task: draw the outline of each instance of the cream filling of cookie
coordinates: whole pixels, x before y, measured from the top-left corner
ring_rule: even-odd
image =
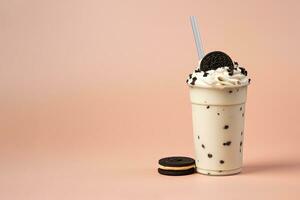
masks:
[[[191,165],[179,167],[175,167],[165,166],[159,165],[159,168],[165,170],[186,170],[190,169],[195,168],[195,165]]]

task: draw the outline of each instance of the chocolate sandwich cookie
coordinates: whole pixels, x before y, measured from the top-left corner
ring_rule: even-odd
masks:
[[[200,70],[205,72],[211,70],[215,70],[221,67],[228,67],[231,73],[232,71],[233,73],[234,65],[234,64],[232,60],[226,53],[219,51],[213,51],[204,56],[204,57],[201,61],[200,66]]]
[[[178,156],[174,157],[169,157],[163,158],[159,160],[159,166],[158,171],[160,174],[172,176],[177,176],[193,174],[195,171],[195,160],[191,158],[187,157]]]

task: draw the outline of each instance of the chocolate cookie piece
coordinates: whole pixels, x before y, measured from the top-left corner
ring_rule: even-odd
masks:
[[[158,172],[163,175],[174,176],[178,176],[187,175],[195,173],[195,168],[193,168],[186,170],[179,170],[181,171],[177,170],[176,171],[174,170],[166,170],[158,168]]]
[[[218,68],[228,66],[230,71],[233,71],[234,67],[233,61],[231,59],[226,53],[219,51],[214,51],[212,52],[211,52],[206,55],[205,55],[200,64],[200,70],[205,72],[209,70],[215,70]]]
[[[160,174],[172,176],[177,176],[186,175],[190,174],[195,173],[195,160],[191,158],[187,157],[177,156],[175,157],[171,157],[163,158],[159,160],[159,166],[158,171]]]
[[[195,85],[195,81],[197,80],[197,77],[193,77],[192,80],[193,81],[189,84],[194,85]]]
[[[224,142],[223,145],[226,146],[230,146],[231,142],[232,141],[226,141],[228,142]]]
[[[159,160],[159,165],[165,166],[168,167],[182,167],[186,166],[193,165],[195,164],[195,160],[191,158],[187,157],[179,156],[175,156],[173,157],[169,157],[163,158]]]

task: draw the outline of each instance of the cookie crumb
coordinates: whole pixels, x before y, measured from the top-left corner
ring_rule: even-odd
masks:
[[[228,142],[224,142],[223,145],[226,146],[230,146],[231,142],[232,141],[226,141]]]
[[[197,80],[197,77],[193,77],[192,80],[193,81],[189,84],[194,85],[195,85],[195,81]]]

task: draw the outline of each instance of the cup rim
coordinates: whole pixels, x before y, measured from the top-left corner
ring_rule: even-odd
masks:
[[[231,89],[235,89],[239,88],[248,87],[248,85],[250,85],[249,83],[245,85],[229,86],[219,87],[203,86],[194,85],[194,86],[189,85],[187,86],[191,89],[199,88],[212,89],[220,90]]]

